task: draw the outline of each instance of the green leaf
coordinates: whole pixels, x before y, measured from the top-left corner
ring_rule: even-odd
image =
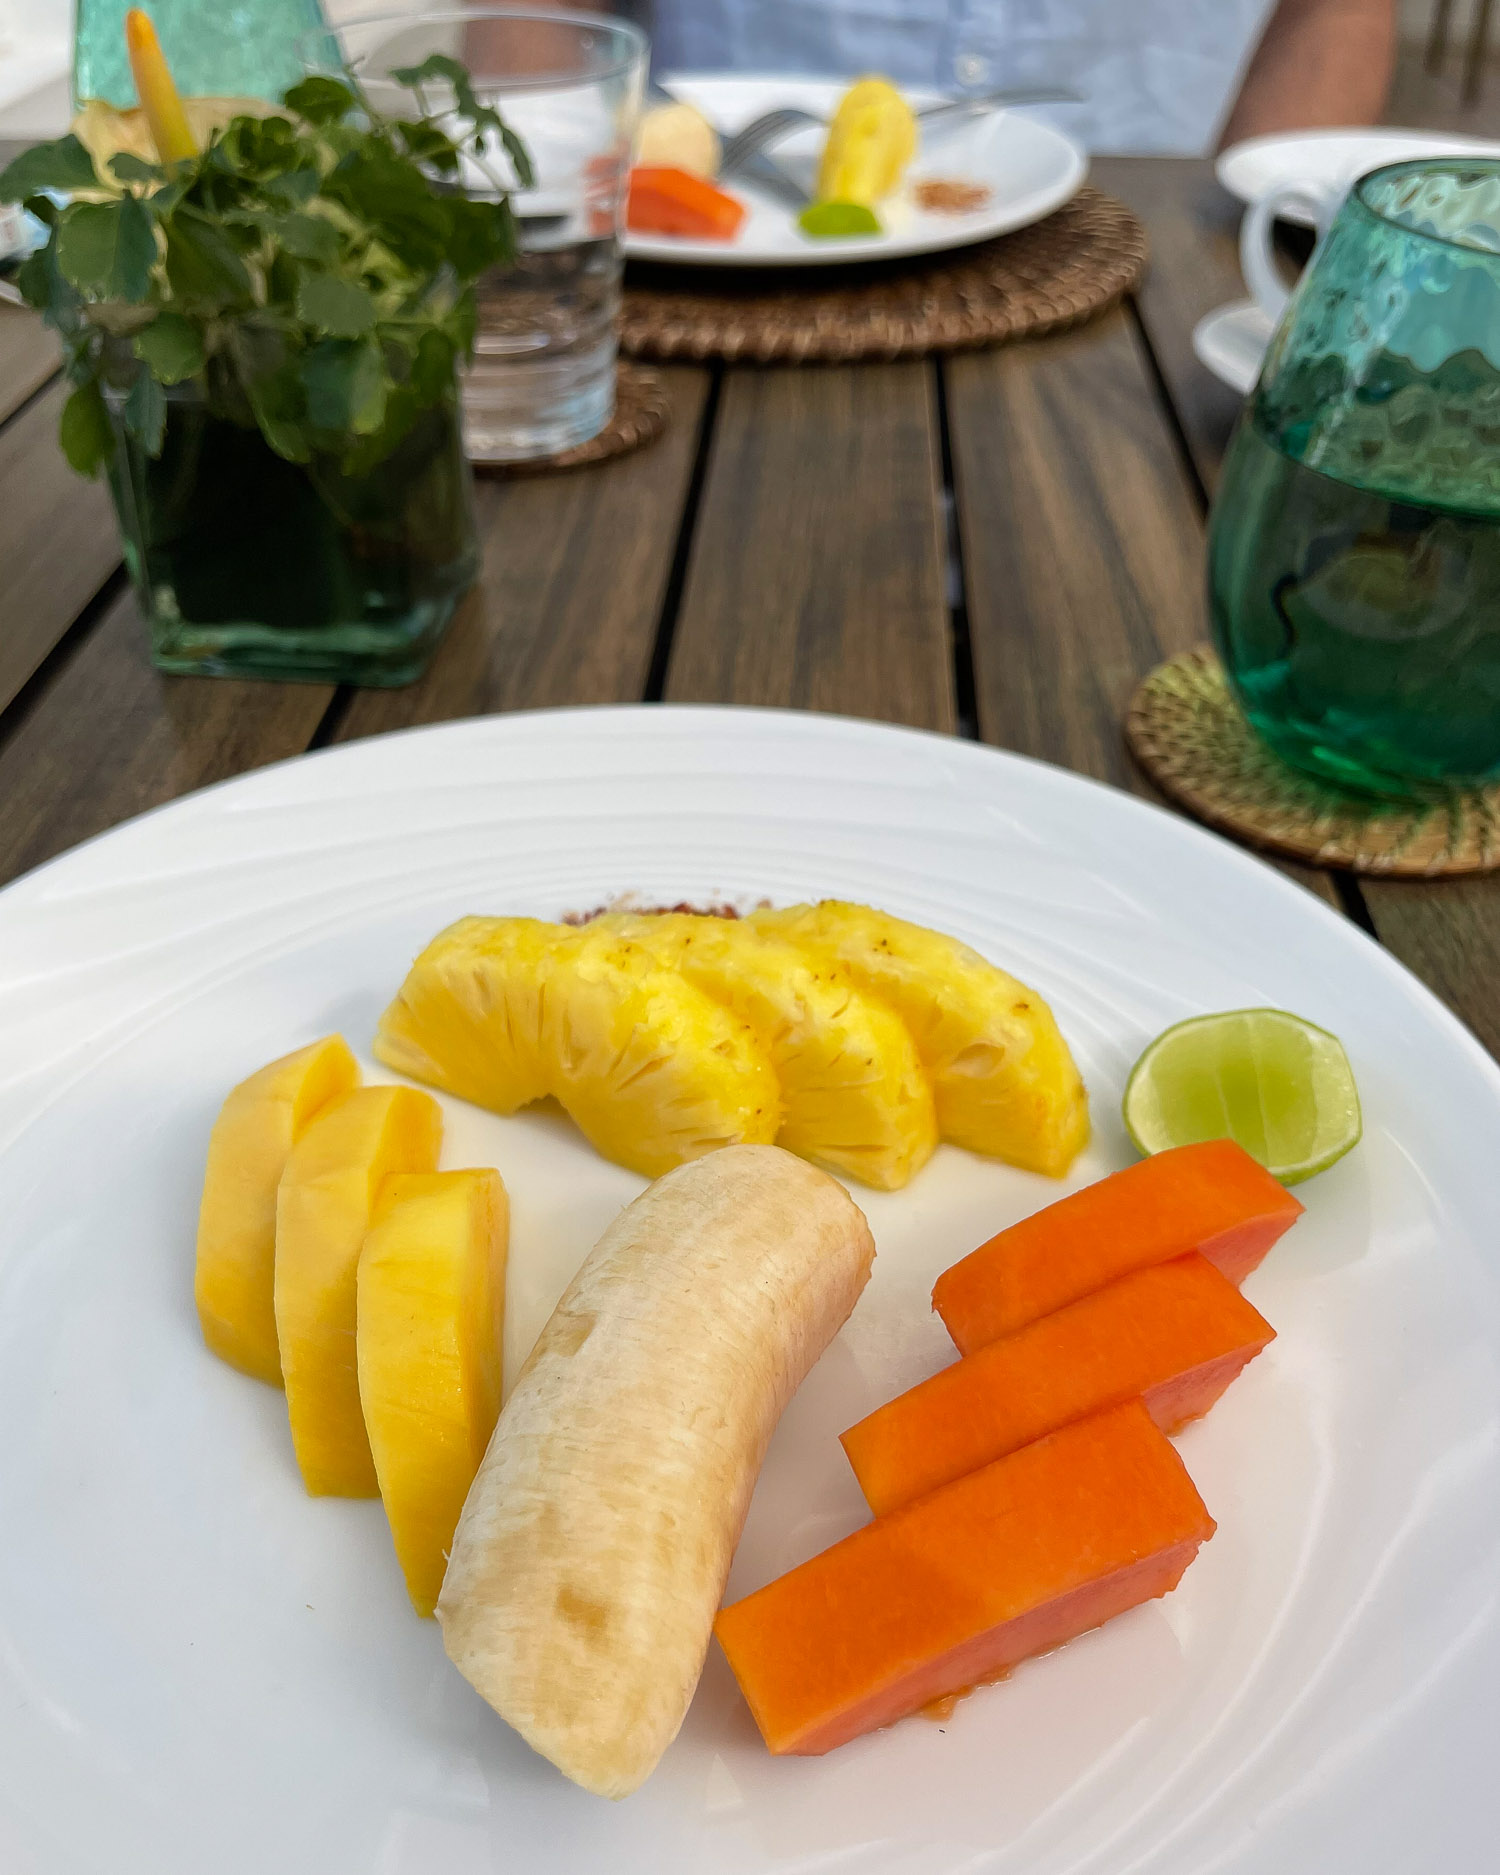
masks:
[[[161,165],[145,161],[130,151],[119,151],[110,160],[110,167],[116,179],[124,183],[137,182],[162,182],[165,178],[165,172]]]
[[[360,338],[374,329],[377,310],[373,295],[363,287],[328,273],[304,273],[298,285],[296,307],[298,317],[320,334],[340,338]]]
[[[69,134],[61,139],[36,146],[18,155],[0,174],[0,201],[19,201],[36,192],[49,189],[68,192],[97,186],[99,180],[89,153],[76,136]]]
[[[342,245],[338,229],[329,221],[320,216],[293,213],[267,219],[267,230],[291,256],[326,267],[334,267],[340,260]]]
[[[379,428],[385,410],[388,382],[379,350],[371,342],[324,339],[314,346],[303,357],[300,376],[306,395],[308,418],[316,430],[336,434],[369,434]]]
[[[46,311],[52,294],[53,272],[45,249],[36,249],[21,263],[15,274],[15,284],[29,306]]]
[[[195,376],[203,370],[205,359],[203,339],[198,327],[180,313],[166,310],[159,313],[151,325],[135,335],[132,346],[135,356],[143,362],[158,382],[165,385],[173,385]]]
[[[317,167],[309,166],[289,170],[262,180],[262,191],[269,200],[286,209],[296,209],[305,205],[319,191],[323,174]]]
[[[70,466],[81,475],[95,476],[108,459],[113,447],[113,436],[102,393],[97,382],[89,381],[74,390],[63,407],[59,428],[59,440]]]
[[[128,432],[138,440],[148,457],[155,459],[161,452],[166,416],[166,397],[162,387],[148,370],[138,373],[124,404],[124,421]]]
[[[512,225],[508,203],[475,201],[462,197],[453,197],[445,204],[450,220],[449,236],[445,246],[450,263],[461,278],[474,278],[492,266],[513,258]]]
[[[282,102],[309,124],[320,125],[342,121],[354,109],[357,99],[352,89],[341,81],[322,75],[310,75],[285,92]]]
[[[519,136],[507,125],[497,120],[499,134],[515,171],[519,187],[527,190],[535,185],[535,175],[529,154]]]
[[[145,299],[157,253],[154,226],[150,215],[137,197],[128,195],[109,202],[72,204],[60,217],[56,231],[58,265],[64,277],[85,295],[137,303]]]
[[[220,225],[185,204],[165,224],[167,281],[176,300],[200,302],[215,310],[252,299],[252,287],[249,272]]]

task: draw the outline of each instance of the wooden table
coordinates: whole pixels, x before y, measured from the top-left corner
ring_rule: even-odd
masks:
[[[1098,163],[1094,178],[1136,206],[1151,232],[1151,271],[1134,301],[1071,335],[936,361],[846,367],[666,371],[674,420],[649,451],[586,471],[483,481],[477,493],[485,572],[422,683],[391,693],[161,677],[151,668],[104,492],[69,475],[54,443],[61,391],[51,342],[29,314],[0,307],[0,560],[6,587],[0,638],[0,878],[12,876],[131,814],[259,764],[390,728],[497,710],[643,700],[794,706],[894,721],[1013,748],[1147,794],[1123,747],[1119,722],[1134,684],[1158,660],[1203,638],[1203,516],[1238,401],[1193,360],[1189,333],[1202,312],[1242,293],[1235,256],[1236,209],[1203,162],[1137,158]],[[1500,879],[1441,884],[1371,883],[1299,871],[1306,885],[1389,947],[1500,1053]]]

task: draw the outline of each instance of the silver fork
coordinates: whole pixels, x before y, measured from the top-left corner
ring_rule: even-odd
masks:
[[[721,176],[741,172],[749,162],[794,130],[809,126],[827,127],[827,119],[799,108],[785,107],[767,112],[750,122],[724,144],[720,164]],[[1051,102],[1081,102],[1081,93],[1061,86],[1009,89],[948,100],[920,109],[915,115],[924,129],[1007,106]]]

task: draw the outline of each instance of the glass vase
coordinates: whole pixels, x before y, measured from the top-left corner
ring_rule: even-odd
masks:
[[[399,686],[420,676],[478,566],[469,469],[463,450],[456,391],[425,409],[392,452],[366,474],[345,475],[334,457],[293,464],[273,452],[255,425],[195,381],[169,389],[162,448],[151,458],[123,424],[123,393],[108,395],[116,441],[109,472],[127,566],[148,624],[154,663],[173,673],[379,686]]]
[[[229,4],[211,5],[202,0],[151,0],[149,11],[179,91],[186,97],[255,98],[275,101],[305,74],[308,36],[327,29],[320,0],[229,0]],[[137,105],[136,90],[126,52],[124,17],[136,0],[75,0],[73,91],[75,105],[94,99],[123,109]]]

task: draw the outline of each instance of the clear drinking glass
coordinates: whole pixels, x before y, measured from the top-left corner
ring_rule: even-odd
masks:
[[[400,93],[386,77],[392,70],[420,65],[434,53],[460,60],[470,71],[478,98],[494,106],[526,146],[535,173],[533,187],[512,190],[521,248],[516,265],[495,269],[477,284],[479,319],[475,353],[463,384],[464,437],[472,461],[505,462],[550,455],[584,443],[605,427],[613,412],[625,194],[649,47],[643,33],[624,21],[593,16],[483,6],[354,20],[334,28],[340,53],[375,102],[401,115]],[[495,180],[513,180],[504,152],[497,145],[466,165],[464,184],[475,196],[494,196]]]

